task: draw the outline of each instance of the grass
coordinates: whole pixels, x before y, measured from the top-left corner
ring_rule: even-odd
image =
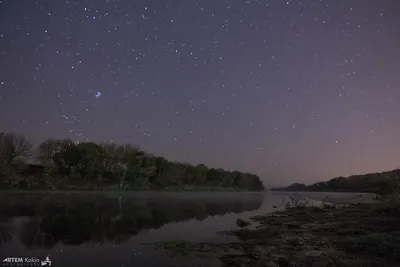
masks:
[[[196,251],[194,245],[184,240],[173,240],[169,241],[166,241],[148,244],[145,245],[152,245],[155,250],[163,249],[164,250],[171,256],[181,256],[185,258],[188,258],[190,254]]]

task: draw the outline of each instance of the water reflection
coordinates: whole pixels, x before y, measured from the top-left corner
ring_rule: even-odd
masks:
[[[12,241],[12,231],[10,227],[6,226],[0,225],[0,249],[2,248],[5,243]]]
[[[99,246],[108,243],[121,244],[143,231],[150,229],[156,229],[166,224],[194,219],[201,221],[210,216],[221,215],[228,213],[239,213],[257,209],[261,206],[263,199],[263,194],[227,194],[223,196],[219,194],[157,194],[153,193],[145,194],[126,194],[122,195],[94,193],[80,194],[76,193],[66,194],[1,194],[0,199],[0,249],[8,243],[16,242],[16,238],[27,249],[41,248],[51,249],[58,244],[65,246],[77,246],[86,243],[94,243]]]

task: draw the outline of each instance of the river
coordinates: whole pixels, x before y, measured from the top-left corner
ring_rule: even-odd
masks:
[[[181,239],[189,241],[209,242],[220,241],[224,238],[219,232],[238,228],[235,221],[239,218],[246,219],[254,215],[263,214],[282,208],[288,197],[303,199],[326,200],[337,203],[363,202],[372,200],[373,195],[346,193],[285,193],[281,192],[251,193],[170,193],[150,192],[132,193],[70,192],[48,193],[18,193],[0,192],[0,260],[10,257],[34,257],[44,260],[47,256],[51,261],[51,266],[61,267],[116,266],[158,266],[162,267],[179,266],[218,266],[219,262],[215,259],[201,258],[191,261],[170,257],[163,251],[154,251],[153,247],[143,244],[145,243]],[[31,264],[17,266],[36,266]]]

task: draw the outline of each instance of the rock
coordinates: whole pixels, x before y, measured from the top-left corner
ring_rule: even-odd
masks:
[[[276,204],[275,206],[274,204],[273,208],[277,208]]]
[[[243,228],[251,224],[250,222],[240,219],[239,218],[236,222],[237,226],[241,227],[242,228]]]

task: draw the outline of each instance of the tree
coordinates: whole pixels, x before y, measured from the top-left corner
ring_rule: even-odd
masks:
[[[105,143],[100,145],[103,152],[103,158],[102,167],[104,172],[108,174],[113,174],[118,167],[118,151],[119,147],[115,143],[107,144],[109,143]]]
[[[94,142],[85,142],[77,144],[77,148],[79,156],[78,167],[77,165],[78,171],[82,176],[86,178],[93,179],[97,178],[100,181],[102,181],[103,168],[104,156],[102,148]]]
[[[65,139],[60,142],[60,148],[58,152],[54,154],[54,161],[59,170],[63,173],[66,172],[65,174],[70,174],[72,167],[73,167],[77,166],[80,160],[81,155],[80,154],[76,144],[73,141],[69,139]]]
[[[136,179],[140,177],[142,162],[143,164],[144,153],[139,147],[133,146],[129,144],[124,145],[116,147],[115,158],[117,170],[116,174],[119,176],[120,184],[121,189],[124,185],[126,179],[129,182],[135,182]]]
[[[33,147],[32,143],[25,137],[21,135],[17,135],[13,133],[6,134],[2,133],[0,135],[0,158],[3,164],[10,164],[14,163],[18,161],[26,161],[29,157]]]
[[[156,185],[164,187],[165,186],[176,186],[180,187],[180,186],[184,185],[185,179],[186,176],[184,167],[177,163],[168,162],[163,168],[163,170],[154,182]]]
[[[44,165],[54,165],[55,161],[55,157],[56,153],[60,151],[61,147],[61,141],[50,138],[40,144],[37,149],[39,161]]]
[[[83,177],[87,182],[96,180],[100,182],[107,181],[117,182],[121,188],[126,184],[149,188],[155,187],[160,188],[170,187],[183,188],[193,185],[200,186],[213,186],[234,188],[249,190],[262,189],[263,186],[258,176],[239,172],[232,172],[221,169],[210,169],[202,164],[196,166],[186,163],[172,162],[162,157],[157,157],[142,150],[138,147],[128,144],[120,146],[113,143],[109,144],[99,144],[91,142],[76,143],[69,139],[59,140],[49,138],[37,147],[38,159],[43,166],[36,166],[36,174],[43,175],[49,179],[58,175],[75,179],[67,179],[62,181],[71,184],[74,180],[78,185]],[[15,163],[25,161],[30,155],[33,146],[25,137],[10,133],[0,133],[0,177],[7,177],[15,168]],[[23,175],[31,175],[34,166],[30,165],[29,171],[19,172]],[[47,180],[47,184],[51,184],[51,181]]]

